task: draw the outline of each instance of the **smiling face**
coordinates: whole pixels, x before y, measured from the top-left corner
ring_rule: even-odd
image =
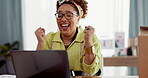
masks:
[[[75,34],[76,30],[76,25],[79,21],[80,17],[79,19],[79,16],[76,15],[77,13],[76,9],[70,4],[65,4],[61,5],[58,9],[58,14],[62,16],[62,15],[64,16],[60,19],[57,19],[57,21],[58,27],[61,32],[62,35],[65,36],[69,36]],[[68,15],[72,13],[72,17],[69,19],[70,16]]]

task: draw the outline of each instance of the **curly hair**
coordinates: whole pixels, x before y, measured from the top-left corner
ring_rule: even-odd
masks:
[[[84,13],[82,16],[82,18],[85,18],[87,14],[88,8],[88,2],[85,0],[72,0],[83,9],[83,13]],[[57,11],[59,7],[64,4],[64,3],[60,5],[59,4],[58,0],[57,3]]]

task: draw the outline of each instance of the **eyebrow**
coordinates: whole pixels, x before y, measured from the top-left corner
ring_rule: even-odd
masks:
[[[74,13],[70,11],[66,11],[66,13],[70,13],[68,12]],[[58,13],[62,13],[62,11],[58,11]]]
[[[63,11],[58,11],[58,13],[61,13]]]
[[[66,13],[70,12],[72,13],[74,12],[68,11],[66,11]]]

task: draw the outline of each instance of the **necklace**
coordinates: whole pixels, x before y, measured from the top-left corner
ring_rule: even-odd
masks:
[[[66,51],[67,49],[74,40],[75,39],[78,32],[77,28],[76,31],[76,32],[73,38],[72,39],[71,41],[70,39],[70,43],[66,44],[64,44]],[[63,40],[61,34],[60,36],[63,42]]]

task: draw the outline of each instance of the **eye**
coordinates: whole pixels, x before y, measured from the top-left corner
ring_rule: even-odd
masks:
[[[64,15],[60,14],[57,14],[59,19],[60,18]]]
[[[72,15],[70,14],[66,14],[67,17],[72,17]]]
[[[65,17],[72,17],[73,15],[73,14],[69,12],[69,13],[64,14],[67,16]]]

